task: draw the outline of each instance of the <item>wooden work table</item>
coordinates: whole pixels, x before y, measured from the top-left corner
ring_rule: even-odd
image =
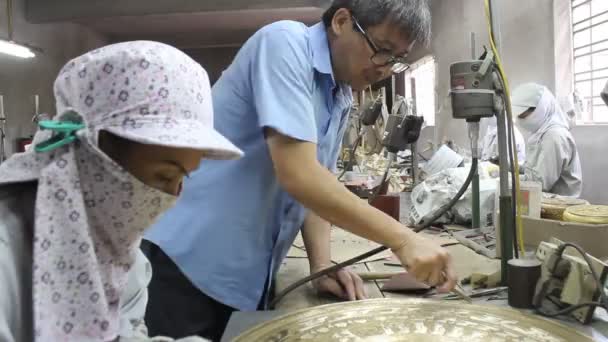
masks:
[[[476,253],[472,250],[447,237],[428,234],[428,237],[442,240],[454,258],[456,271],[460,275],[467,276],[475,272],[491,272],[499,269],[499,261],[487,258]],[[298,245],[297,239],[294,249],[284,261],[276,279],[276,292],[279,292],[297,280],[309,275],[309,264],[304,251]],[[284,311],[291,311],[312,306],[339,302],[341,300],[330,297],[318,296],[310,283],[300,287],[289,294],[277,305],[277,309]],[[386,265],[386,263],[396,263],[396,260],[377,260],[351,265],[351,270],[358,273],[377,272],[388,273],[404,271],[402,267],[398,266]],[[349,250],[355,251],[368,250],[376,246],[372,243],[366,243],[371,248],[365,249],[360,246],[366,241],[350,235],[350,239],[332,239],[332,252],[341,255],[348,255]],[[412,294],[382,291],[383,280],[364,281],[366,291],[369,298],[419,298]],[[342,237],[349,234],[333,229],[332,234],[338,234]],[[348,257],[344,257],[335,261],[342,261]],[[355,257],[358,254],[350,254]]]

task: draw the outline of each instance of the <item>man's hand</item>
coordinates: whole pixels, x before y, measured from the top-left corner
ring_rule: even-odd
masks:
[[[362,279],[355,273],[345,269],[342,269],[324,276],[313,281],[313,286],[319,294],[331,294],[339,298],[350,301],[367,299],[367,295],[363,285]],[[314,270],[312,273],[315,273],[329,266]]]
[[[451,257],[447,250],[443,248],[434,242],[414,233],[405,243],[396,249],[393,249],[393,253],[398,257],[400,261],[416,279],[431,286],[437,286],[440,292],[449,292],[454,288],[457,282],[457,277],[455,273]]]

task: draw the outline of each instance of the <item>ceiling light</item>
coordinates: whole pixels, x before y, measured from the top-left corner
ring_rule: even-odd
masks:
[[[14,42],[13,37],[12,2],[12,0],[6,0],[7,24],[8,39],[0,39],[0,53],[1,53],[21,58],[32,58],[36,56],[30,47]]]
[[[0,40],[0,53],[11,55],[16,57],[25,58],[31,58],[35,57],[35,53],[29,48],[23,45],[18,44],[12,41]]]

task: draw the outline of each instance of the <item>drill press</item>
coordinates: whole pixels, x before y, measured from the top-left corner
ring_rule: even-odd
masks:
[[[509,167],[507,143],[507,135],[504,93],[503,84],[494,61],[494,56],[492,52],[486,52],[481,59],[454,63],[450,68],[451,94],[453,118],[466,120],[468,124],[469,136],[471,142],[472,158],[477,161],[480,157],[479,144],[479,123],[482,118],[488,118],[496,115],[498,124],[499,157],[500,167],[500,206],[501,250],[501,269],[502,283],[506,282],[507,276],[507,263],[513,256],[512,246],[514,239],[514,222],[512,217],[513,207],[513,198],[509,191]],[[474,200],[479,197],[479,189],[474,186],[473,191],[473,216],[479,215],[479,202]]]

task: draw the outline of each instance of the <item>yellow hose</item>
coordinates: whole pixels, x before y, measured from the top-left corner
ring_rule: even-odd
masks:
[[[512,137],[512,147],[514,160],[515,182],[514,186],[516,191],[515,205],[517,209],[516,212],[516,225],[518,246],[521,252],[522,256],[525,255],[522,221],[521,216],[521,200],[519,174],[519,168],[515,137]],[[499,72],[505,84],[505,90],[506,104],[507,108],[511,108],[511,98],[509,84],[502,63],[500,56],[495,44],[493,31],[491,21],[490,5],[489,0],[485,0],[485,10],[487,19],[489,36],[491,48],[495,56]],[[506,124],[513,124],[513,120],[511,110],[507,110],[507,119],[510,121]]]

